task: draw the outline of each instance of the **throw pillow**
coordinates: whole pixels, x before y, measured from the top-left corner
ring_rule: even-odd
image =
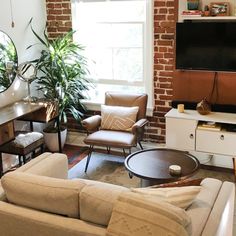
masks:
[[[177,187],[157,188],[133,188],[132,191],[133,192],[141,194],[149,195],[154,196],[158,199],[164,201],[181,208],[186,209],[190,206],[200,191],[202,187],[200,186],[187,186],[185,187]]]
[[[165,202],[157,201],[155,197],[147,195],[143,195],[137,194],[130,192],[126,192],[121,195],[118,198],[113,209],[111,219],[108,226],[107,231],[107,236],[144,236],[151,235],[155,236],[158,235],[183,236],[191,235],[191,219],[183,209],[174,206]]]
[[[113,106],[101,105],[101,119],[102,117],[101,125],[101,129],[127,131],[131,131],[132,126],[135,124],[137,118],[137,114],[139,109],[138,107],[129,107],[117,106]]]
[[[7,199],[9,202],[17,205],[39,210],[52,213],[68,216],[74,218],[79,218],[79,194],[81,190],[86,184],[81,180],[67,180],[35,175],[26,173],[18,172],[10,172],[3,176],[1,180],[1,183],[6,195]]]
[[[148,188],[158,188],[175,187],[192,186],[200,186],[202,181],[203,181],[203,178],[199,178],[197,179],[187,179],[174,182],[161,184],[151,186]]]

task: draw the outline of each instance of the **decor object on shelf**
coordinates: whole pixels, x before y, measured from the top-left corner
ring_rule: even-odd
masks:
[[[204,16],[210,16],[210,9],[208,5],[205,5],[204,10]]]
[[[40,57],[34,61],[37,69],[40,73],[37,78],[38,90],[42,91],[47,99],[58,100],[59,108],[59,118],[61,122],[61,129],[64,130],[67,124],[67,116],[72,115],[76,121],[80,122],[84,111],[86,110],[85,106],[81,103],[81,99],[86,99],[86,92],[92,84],[86,77],[88,71],[86,65],[86,60],[84,56],[82,56],[83,47],[73,42],[72,38],[74,32],[70,31],[64,35],[50,41],[45,31],[44,34],[44,38],[40,37],[31,26],[32,31],[44,48],[41,52]],[[44,130],[44,132],[57,132],[54,124]],[[33,47],[32,45],[27,48]],[[30,22],[31,25],[32,20]]]
[[[230,6],[229,2],[212,2],[210,5],[210,11],[212,16],[229,16],[230,11],[228,10],[230,10]]]
[[[30,86],[31,82],[33,82],[35,80],[37,72],[36,68],[33,64],[29,62],[25,62],[25,63],[20,64],[17,71],[17,75],[24,81],[27,82],[28,94],[29,95],[25,98],[24,99],[25,101],[32,102],[36,100],[38,98],[32,97],[31,98]]]
[[[211,111],[211,107],[209,102],[204,98],[203,100],[198,103],[196,109],[198,112],[199,113],[202,115],[206,115],[210,113]]]
[[[184,113],[184,104],[178,104],[177,108],[179,113]]]
[[[1,31],[0,32],[0,92],[2,92],[9,88],[13,82],[16,76],[16,70],[18,66],[18,58],[16,48],[11,38],[5,33]]]
[[[187,9],[190,10],[198,10],[199,6],[199,0],[187,0]]]

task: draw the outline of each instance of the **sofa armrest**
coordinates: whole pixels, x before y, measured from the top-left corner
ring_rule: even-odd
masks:
[[[14,236],[21,235],[25,236],[30,235],[38,236],[47,235],[64,236],[62,235],[73,236],[106,236],[106,230],[104,227],[92,224],[78,219],[74,219],[57,215],[26,208],[18,206],[8,203],[0,201],[0,221],[1,235],[10,235]]]
[[[235,191],[235,184],[230,182],[225,181],[227,182],[224,182],[220,190],[218,195],[205,226],[204,230],[202,234],[204,236],[212,235],[217,236],[232,236],[233,234],[233,228],[234,222],[233,222],[234,215],[234,211]]]
[[[135,134],[136,133],[138,129],[143,128],[148,122],[148,120],[146,119],[141,119],[137,121],[132,127],[132,133]]]
[[[65,154],[57,153],[43,153],[21,167],[16,170],[16,171],[29,173],[33,174],[38,175],[63,179],[67,179],[68,177],[68,160],[66,155]]]
[[[98,129],[101,124],[101,116],[99,115],[94,115],[96,116],[92,116],[83,120],[82,122],[82,126],[88,131],[93,131]]]

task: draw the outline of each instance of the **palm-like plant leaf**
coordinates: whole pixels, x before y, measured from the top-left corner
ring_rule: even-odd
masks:
[[[85,108],[80,100],[85,98],[86,92],[92,84],[89,80],[84,77],[88,74],[86,58],[81,54],[83,47],[73,42],[72,38],[74,33],[72,30],[65,35],[50,41],[45,31],[44,32],[44,39],[37,34],[31,26],[32,31],[35,36],[43,46],[44,48],[41,52],[40,57],[35,60],[37,69],[40,72],[37,78],[38,89],[43,92],[45,97],[52,99],[57,99],[59,103],[59,113],[61,121],[67,122],[67,115],[70,114],[78,121],[80,121],[83,115]]]

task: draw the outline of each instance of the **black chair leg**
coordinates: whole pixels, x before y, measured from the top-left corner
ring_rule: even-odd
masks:
[[[86,164],[85,168],[85,172],[86,174],[87,170],[90,160],[93,150],[93,146],[90,146],[88,155]]]
[[[126,158],[126,153],[124,147],[123,149],[123,153],[125,158]]]
[[[26,164],[26,155],[23,155],[23,163]]]
[[[41,155],[44,151],[44,144],[43,144],[40,146],[40,149]]]
[[[21,155],[18,156],[19,162],[19,166],[22,166],[22,162]]]
[[[138,143],[141,149],[142,151],[143,149],[143,147],[140,141]]]
[[[3,164],[2,157],[2,153],[0,153],[0,177],[2,177],[3,173]]]

